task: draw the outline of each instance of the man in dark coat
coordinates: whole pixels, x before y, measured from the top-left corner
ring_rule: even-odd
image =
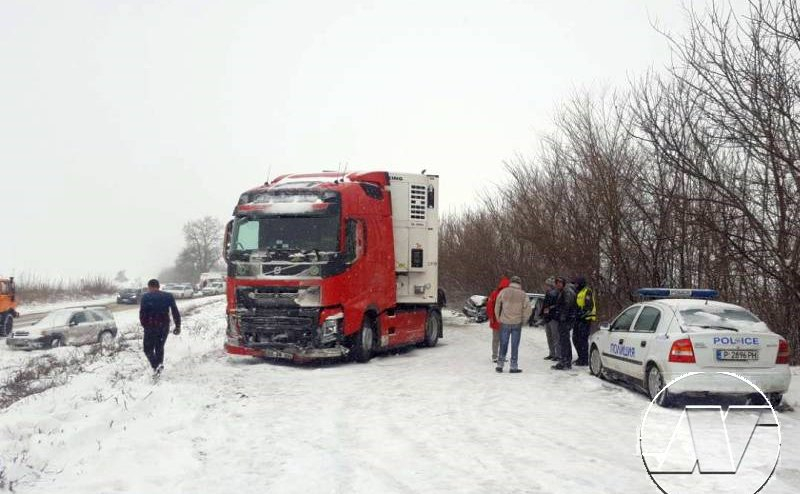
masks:
[[[159,281],[151,278],[148,283],[148,292],[142,296],[140,303],[140,322],[144,329],[143,350],[156,376],[163,371],[164,347],[169,333],[170,321],[170,311],[175,326],[174,334],[179,336],[181,329],[181,317],[172,294],[161,291]]]
[[[559,360],[560,351],[559,338],[559,322],[557,318],[557,314],[551,314],[559,293],[555,288],[555,282],[552,276],[545,281],[546,291],[542,306],[542,310],[543,320],[545,324],[545,330],[547,338],[549,353],[544,360]]]
[[[569,370],[572,366],[572,353],[571,332],[575,324],[577,315],[576,295],[572,284],[566,284],[565,278],[559,277],[555,281],[555,285],[559,293],[555,306],[555,311],[558,315],[559,327],[559,347],[560,353],[558,363],[550,368],[557,370]]]

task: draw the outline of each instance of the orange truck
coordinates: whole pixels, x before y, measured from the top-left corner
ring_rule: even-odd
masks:
[[[13,327],[13,319],[19,316],[16,310],[17,304],[15,293],[14,277],[8,278],[0,278],[0,337],[10,335]]]

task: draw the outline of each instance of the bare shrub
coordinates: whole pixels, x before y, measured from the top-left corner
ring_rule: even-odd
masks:
[[[64,300],[85,298],[95,296],[109,295],[115,293],[116,287],[110,278],[99,275],[91,275],[78,279],[46,279],[40,276],[24,274],[16,278],[17,294],[22,302],[50,302]]]

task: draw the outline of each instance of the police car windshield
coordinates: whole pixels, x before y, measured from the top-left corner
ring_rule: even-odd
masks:
[[[744,309],[726,307],[722,308],[709,305],[697,308],[685,309],[679,311],[679,315],[684,324],[684,327],[690,327],[704,329],[711,329],[733,331],[768,331],[767,326],[752,314]]]

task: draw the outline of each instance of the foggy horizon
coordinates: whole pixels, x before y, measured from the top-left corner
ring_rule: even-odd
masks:
[[[0,6],[0,51],[10,68],[0,83],[4,111],[0,119],[0,159],[11,182],[6,194],[5,242],[0,242],[0,275],[72,279],[94,274],[110,276],[123,269],[130,279],[152,277],[172,265],[183,244],[181,227],[188,221],[208,215],[227,222],[240,193],[280,174],[338,169],[426,172],[440,175],[443,212],[469,207],[493,185],[504,181],[504,161],[538,152],[539,138],[549,132],[559,105],[578,92],[622,89],[649,69],[660,70],[670,61],[668,41],[651,24],[682,34],[684,11],[678,2],[619,0],[611,2],[458,2],[445,0],[432,2],[268,2],[247,1],[201,6],[187,0],[140,4],[93,1],[62,3],[9,1]]]

